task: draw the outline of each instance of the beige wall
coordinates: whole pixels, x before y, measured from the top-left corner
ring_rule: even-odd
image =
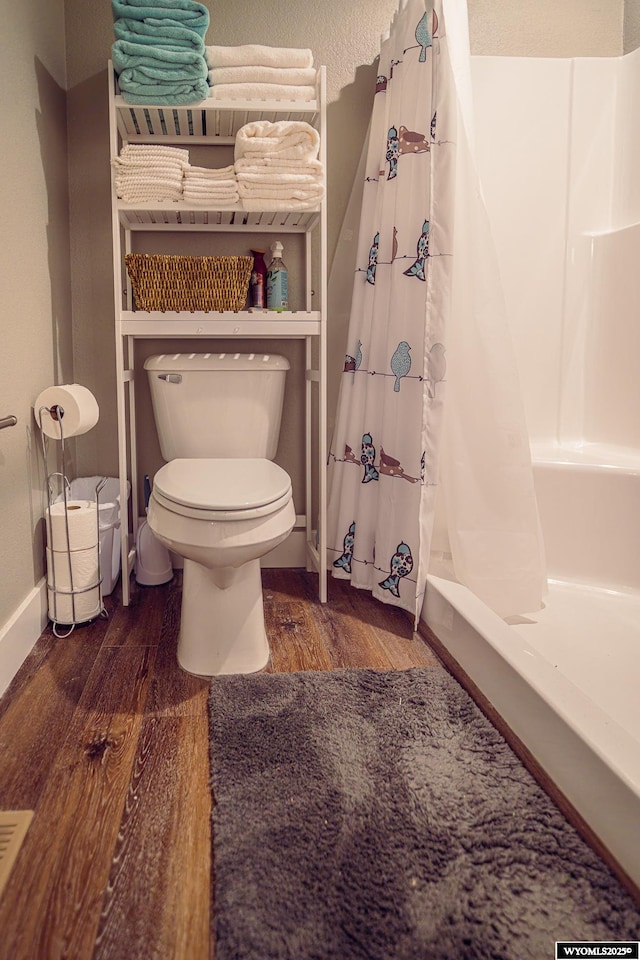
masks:
[[[5,140],[1,228],[4,256],[0,282],[4,309],[0,416],[16,412],[20,426],[0,432],[0,514],[3,576],[0,582],[0,628],[43,573],[39,490],[42,485],[29,408],[39,391],[51,382],[81,381],[96,393],[102,414],[97,428],[76,441],[75,475],[116,474],[117,458],[114,382],[113,301],[109,192],[106,65],[113,37],[109,0],[49,0],[24,0],[10,7],[0,43],[4,119],[11,133]],[[397,7],[396,0],[297,2],[244,0],[208,0],[213,20],[206,40],[223,44],[250,42],[311,47],[318,61],[327,64],[329,85],[329,253],[335,249],[361,150],[371,106],[379,38]],[[472,53],[542,56],[615,55],[622,51],[624,0],[469,0]],[[140,424],[142,438],[141,470],[153,469],[158,450],[143,384]],[[347,331],[340,321],[330,331],[330,369],[339,370]],[[629,37],[638,25],[638,0],[627,0],[626,27]],[[299,411],[290,392],[285,430],[298,430]],[[67,196],[64,87],[67,97],[69,191]],[[140,357],[157,346],[145,342]],[[70,219],[70,271],[67,213]]]
[[[64,0],[23,0],[6,6],[0,40],[0,88],[2,92],[3,141],[0,186],[0,312],[0,416],[17,415],[18,425],[0,432],[0,630],[43,575],[42,501],[43,473],[39,442],[31,407],[40,391],[54,382],[72,378],[71,322],[65,100]]]
[[[472,53],[480,55],[544,57],[614,56],[622,53],[622,29],[625,0],[517,0],[468,0],[470,34]]]
[[[624,23],[623,38],[624,52],[626,53],[636,49],[640,46],[640,0],[625,0],[624,7]]]

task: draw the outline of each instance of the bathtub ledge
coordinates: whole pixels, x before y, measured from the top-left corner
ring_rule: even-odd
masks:
[[[519,635],[466,588],[454,582],[429,575],[423,619],[448,652],[476,685],[610,852],[613,857],[634,882],[640,885],[640,846],[634,842],[640,817],[640,742],[605,712],[547,660],[531,649]]]

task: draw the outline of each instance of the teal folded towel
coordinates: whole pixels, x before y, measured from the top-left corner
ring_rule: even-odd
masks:
[[[206,80],[199,80],[192,83],[147,83],[125,82],[125,87],[120,87],[123,101],[133,104],[142,104],[154,106],[183,106],[200,102],[208,97],[209,86]]]
[[[114,23],[114,32],[116,39],[124,40],[131,43],[152,45],[175,51],[185,49],[194,51],[201,56],[205,55],[203,38],[195,31],[178,23],[169,20],[151,19],[144,21],[127,18],[119,18]]]
[[[138,20],[159,19],[167,18],[184,26],[194,30],[203,38],[209,25],[210,16],[207,7],[193,0],[112,0],[112,7],[114,19],[123,18],[130,18]]]
[[[121,76],[126,73],[129,79],[140,79],[139,74],[149,77],[156,81],[167,81],[204,79],[208,77],[208,66],[204,57],[191,50],[169,50],[162,47],[138,43],[131,43],[125,40],[116,40],[112,46],[112,59],[115,70]]]

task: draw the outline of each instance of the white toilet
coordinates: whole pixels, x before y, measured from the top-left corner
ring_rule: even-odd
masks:
[[[145,361],[162,455],[167,462],[155,475],[148,510],[148,523],[155,536],[184,561],[181,622],[177,659],[184,670],[202,676],[255,672],[265,667],[270,657],[263,612],[260,558],[287,538],[295,523],[290,475],[272,461],[277,449],[288,361],[282,356],[255,354],[169,354],[150,357]]]

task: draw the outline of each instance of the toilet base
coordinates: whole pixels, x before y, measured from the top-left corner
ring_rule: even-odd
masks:
[[[202,676],[252,673],[263,669],[269,661],[269,646],[265,630],[260,560],[252,560],[237,568],[226,567],[209,569],[191,560],[184,558],[181,622],[177,654],[179,665],[190,673]]]

